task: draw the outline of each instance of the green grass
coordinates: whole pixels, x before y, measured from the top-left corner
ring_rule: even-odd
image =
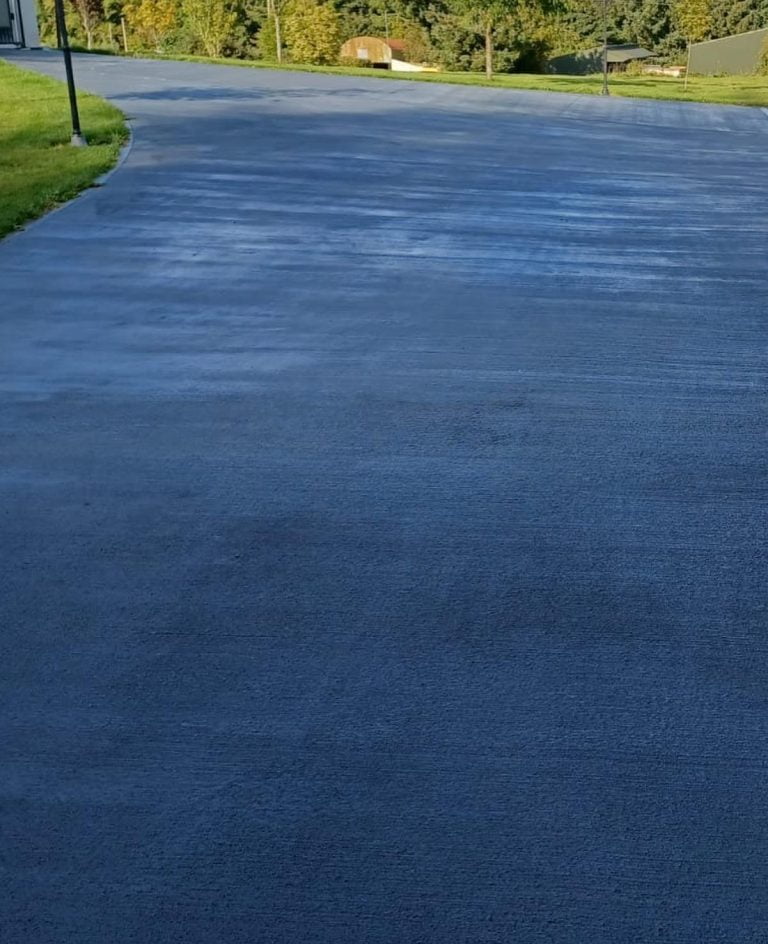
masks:
[[[71,131],[68,99],[65,85],[55,80],[21,70],[0,60],[0,237],[76,195],[115,164],[121,147],[127,138],[127,130],[120,111],[97,97],[81,92],[79,96],[82,129],[91,146],[87,148],[73,148],[69,143]]]
[[[280,69],[294,71],[357,76],[398,81],[415,81],[582,94],[601,94],[602,75],[571,76],[527,74],[500,74],[489,80],[483,75],[472,73],[400,73],[374,69],[336,66],[282,65],[261,61],[224,58],[216,59],[194,56],[175,55],[151,57],[253,68]],[[661,76],[615,75],[610,78],[611,91],[614,96],[663,100],[671,100],[717,104],[768,107],[768,77],[760,76],[690,77],[687,90],[683,79]]]

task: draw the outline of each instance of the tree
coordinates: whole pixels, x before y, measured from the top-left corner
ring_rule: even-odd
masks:
[[[467,24],[482,36],[484,44],[484,61],[486,78],[492,78],[494,70],[494,34],[501,26],[510,21],[514,14],[519,13],[521,7],[538,8],[545,12],[552,12],[561,5],[555,0],[456,0],[458,8]]]
[[[283,28],[284,15],[290,0],[266,0],[266,18],[261,22],[257,40],[257,45],[260,57],[268,59],[276,59],[278,63],[282,63],[284,47]]]
[[[616,16],[623,24],[624,34],[628,41],[644,46],[655,52],[663,52],[670,43],[675,46],[679,46],[679,39],[674,38],[674,28],[671,8],[669,0],[622,0],[616,3]]]
[[[141,37],[158,51],[162,49],[163,41],[176,25],[178,16],[178,7],[177,0],[126,0],[124,12],[133,29],[137,31]]]
[[[121,0],[103,0],[102,5],[104,22],[106,26],[109,43],[110,47],[115,45],[114,32],[114,28],[119,25],[124,14],[125,3]]]
[[[231,34],[235,23],[235,14],[229,0],[181,0],[181,8],[185,19],[196,40],[200,43],[206,55],[213,57],[221,56],[224,45]]]
[[[511,14],[517,4],[514,0],[468,0],[465,15],[467,22],[482,35],[484,42],[485,60],[485,73],[487,78],[492,78],[494,69],[493,59],[494,45],[494,30],[498,28],[503,20]]]
[[[285,39],[293,60],[304,63],[315,64],[329,64],[337,61],[340,47],[340,31],[338,13],[329,3],[317,2],[317,0],[289,0],[284,19]]]
[[[712,0],[713,34],[718,37],[723,37],[761,28],[768,25],[768,4],[763,0]]]
[[[229,50],[238,57],[252,58],[256,56],[260,45],[259,36],[266,22],[265,6],[262,0],[236,0],[233,8],[235,15],[235,25],[227,44]]]
[[[434,8],[430,12],[429,35],[434,52],[433,59],[443,68],[453,71],[472,71],[483,66],[478,34],[474,28],[470,28],[465,17],[457,12]]]
[[[760,59],[758,67],[758,74],[762,76],[768,76],[768,37],[762,44]]]
[[[285,0],[267,0],[267,16],[274,42],[275,55],[278,63],[282,63],[283,46],[282,29],[282,21],[283,9],[285,5]]]
[[[602,2],[599,6],[594,2],[583,2],[583,0],[565,0],[564,8],[560,16],[565,30],[580,37],[581,42],[572,48],[577,49],[581,48],[585,49],[597,43],[602,23]]]
[[[579,47],[579,37],[566,23],[563,18],[563,9],[552,11],[535,4],[521,3],[510,21],[509,28],[516,54],[515,64],[517,71],[538,72],[545,71],[547,61],[551,56],[571,52]]]
[[[38,0],[37,4],[38,24],[41,38],[46,45],[55,45],[56,41],[56,33],[55,12],[53,0]]]
[[[661,55],[678,53],[682,44],[681,37],[672,16],[673,0],[609,0],[607,8],[607,19],[609,42],[639,44]],[[562,18],[565,27],[581,36],[583,41],[579,48],[585,49],[602,44],[604,39],[604,17],[606,10],[603,0],[566,0],[566,8]]]
[[[701,41],[707,38],[712,33],[712,16],[710,0],[675,0],[673,11],[673,17],[679,31],[689,44]]]
[[[93,40],[94,32],[103,17],[103,10],[101,0],[72,0],[74,6],[77,12],[81,24],[86,36],[87,47],[89,50],[93,48]]]

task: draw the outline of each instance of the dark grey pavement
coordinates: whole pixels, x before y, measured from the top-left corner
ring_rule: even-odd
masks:
[[[0,578],[3,600],[2,857],[7,868],[0,935],[3,944],[740,944],[768,942],[768,607],[767,603],[768,119],[764,112],[83,57],[76,67],[82,85],[107,95],[133,117],[135,141],[126,163],[104,186],[0,245]],[[54,55],[15,56],[15,61],[58,75]]]

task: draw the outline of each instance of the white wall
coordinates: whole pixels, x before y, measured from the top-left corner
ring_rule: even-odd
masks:
[[[391,71],[417,72],[426,71],[424,67],[414,64],[392,58],[391,63]]]
[[[20,42],[21,38],[19,27],[19,17],[23,24],[24,41],[27,48],[40,48],[40,40],[37,21],[37,14],[35,0],[12,0],[12,6],[16,6],[14,12],[16,16],[16,37]]]

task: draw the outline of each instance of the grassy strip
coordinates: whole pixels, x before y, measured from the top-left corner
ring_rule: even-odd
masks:
[[[401,81],[413,81],[580,94],[601,94],[602,75],[576,76],[526,74],[499,74],[489,81],[484,75],[473,73],[405,73],[374,69],[336,66],[284,65],[263,61],[226,58],[213,58],[185,55],[155,55],[143,53],[136,58],[152,58],[244,67],[353,76]],[[610,79],[611,94],[622,97],[759,107],[768,107],[768,76],[728,76],[720,77],[690,76],[687,89],[683,79],[661,76],[612,75]]]
[[[127,128],[119,110],[96,96],[80,92],[79,101],[83,131],[91,146],[87,148],[74,148],[69,145],[71,130],[67,92],[64,83],[0,62],[0,220],[0,237],[76,195],[115,164],[121,147],[127,138]]]

